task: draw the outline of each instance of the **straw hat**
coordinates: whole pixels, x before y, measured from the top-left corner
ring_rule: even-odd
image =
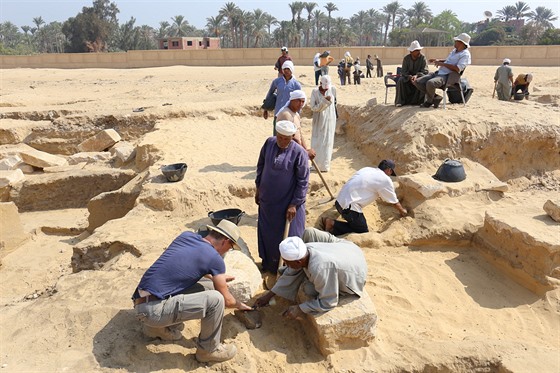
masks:
[[[456,41],[460,41],[464,44],[465,44],[468,49],[470,46],[469,42],[470,44],[471,37],[466,33],[462,33],[453,39]]]
[[[235,248],[240,249],[238,242],[240,238],[240,230],[238,226],[232,222],[231,222],[223,218],[217,226],[207,225],[207,228],[217,232],[224,236],[233,242]]]

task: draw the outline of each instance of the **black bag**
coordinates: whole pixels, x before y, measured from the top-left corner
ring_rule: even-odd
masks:
[[[434,179],[445,182],[458,182],[462,181],[466,179],[466,174],[462,163],[458,160],[446,159],[438,169],[436,173],[433,177]]]
[[[269,110],[270,111],[275,109],[276,102],[277,96],[276,92],[271,93],[273,94],[268,94],[264,100],[262,105],[261,108],[265,110]]]
[[[449,87],[447,90],[447,94],[449,103],[462,103],[461,92],[454,87]],[[461,87],[463,91],[464,98],[466,103],[468,102],[474,90],[470,87],[468,82],[465,78],[461,78]]]

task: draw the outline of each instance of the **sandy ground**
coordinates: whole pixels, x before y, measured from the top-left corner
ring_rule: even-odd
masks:
[[[463,232],[481,225],[486,210],[514,206],[542,206],[547,199],[559,197],[559,159],[540,159],[545,165],[537,187],[528,170],[520,174],[489,159],[484,165],[510,184],[511,192],[498,201],[475,194],[438,199],[438,204],[416,209],[411,216],[399,220],[395,210],[379,202],[365,210],[372,233],[349,236],[362,247],[368,260],[369,272],[366,289],[376,306],[378,315],[377,337],[369,345],[341,350],[325,358],[314,347],[299,323],[281,319],[282,304],[264,310],[264,327],[249,332],[227,311],[222,338],[237,345],[239,354],[229,362],[205,366],[194,359],[198,322],[187,323],[183,340],[173,344],[144,339],[133,316],[129,297],[143,273],[180,231],[208,224],[207,212],[236,206],[246,212],[239,226],[253,256],[258,259],[256,243],[256,207],[252,199],[257,155],[264,141],[271,133],[271,121],[263,121],[258,108],[275,73],[271,67],[197,68],[177,67],[127,70],[89,69],[78,70],[22,69],[1,71],[0,113],[15,119],[65,118],[72,123],[90,122],[94,119],[112,117],[131,126],[146,121],[155,121],[154,130],[140,138],[127,139],[138,145],[150,144],[156,156],[149,181],[136,206],[127,216],[97,229],[97,233],[146,242],[140,257],[125,253],[110,261],[100,270],[71,273],[72,246],[85,237],[72,234],[71,228],[87,228],[87,209],[21,213],[22,224],[32,238],[16,249],[3,255],[0,271],[0,364],[2,372],[177,372],[181,371],[268,372],[560,372],[560,308],[558,288],[537,295],[486,261],[469,242],[432,238],[451,232]],[[335,194],[356,169],[377,163],[383,155],[396,159],[399,174],[432,171],[445,157],[435,145],[446,136],[431,136],[431,126],[437,122],[441,134],[459,123],[508,127],[519,121],[559,133],[560,68],[520,67],[513,65],[514,73],[531,72],[535,75],[530,101],[502,102],[491,99],[495,67],[470,66],[466,75],[475,92],[467,108],[454,104],[445,111],[384,105],[385,88],[381,79],[363,79],[361,85],[337,87],[341,113],[331,169],[325,176]],[[317,224],[320,215],[333,213],[331,205],[316,206],[328,196],[317,174],[313,173],[307,207],[309,227]],[[182,183],[164,183],[157,170],[161,165],[184,161],[190,166]],[[313,87],[312,67],[296,67],[296,75],[309,96]],[[519,149],[516,155],[499,158],[528,165],[532,155]],[[421,236],[422,229],[433,232],[424,245],[410,245],[410,236]],[[168,210],[154,208],[160,200],[175,200],[180,207]],[[310,141],[312,116],[304,109],[304,133]],[[386,121],[386,131],[368,132],[381,120]],[[385,71],[395,71],[397,66],[385,66]],[[366,104],[375,97],[379,105]]]

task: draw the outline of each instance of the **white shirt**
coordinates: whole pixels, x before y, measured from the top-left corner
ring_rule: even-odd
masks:
[[[337,198],[338,202],[343,209],[350,207],[351,210],[361,213],[363,208],[373,202],[379,197],[388,203],[395,204],[399,202],[395,192],[393,183],[390,177],[383,171],[378,168],[370,167],[366,167],[357,171],[342,188]]]

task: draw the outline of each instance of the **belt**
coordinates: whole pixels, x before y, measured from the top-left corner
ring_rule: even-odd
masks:
[[[161,299],[151,294],[145,297],[141,297],[134,299],[133,300],[134,306],[136,306],[145,303],[161,300]]]

